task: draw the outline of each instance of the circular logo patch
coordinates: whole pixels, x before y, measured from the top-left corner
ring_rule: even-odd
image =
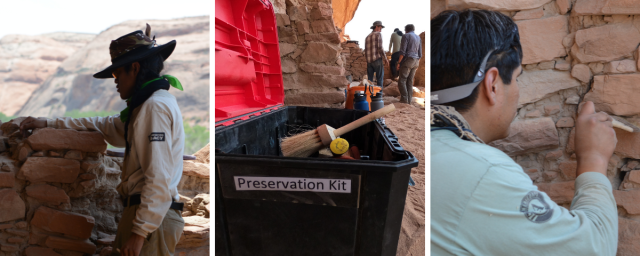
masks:
[[[522,199],[520,207],[520,212],[523,212],[525,217],[529,220],[535,223],[542,223],[550,219],[553,214],[553,210],[545,200],[542,194],[538,191],[531,191]]]

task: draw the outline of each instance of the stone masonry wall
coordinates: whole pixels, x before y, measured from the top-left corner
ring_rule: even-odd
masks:
[[[101,134],[97,132],[47,128],[37,129],[27,138],[23,138],[18,125],[25,118],[18,118],[0,125],[0,256],[85,255],[107,255],[113,250],[110,246],[114,238],[123,207],[116,189],[120,181],[122,158],[104,155],[107,146]],[[178,246],[178,255],[208,255],[209,235],[209,210],[208,147],[206,153],[206,161],[185,161],[184,174],[179,189],[186,209],[183,213],[186,223],[183,235]],[[201,160],[205,157],[204,153],[199,152]]]
[[[539,188],[544,191],[558,204],[569,207],[574,194],[574,183],[577,165],[574,150],[574,126],[578,104],[586,99],[596,103],[596,110],[623,117],[636,125],[640,124],[640,64],[640,29],[640,1],[608,0],[562,0],[546,1],[534,0],[512,1],[439,0],[431,2],[432,18],[442,10],[453,9],[480,8],[499,11],[513,18],[518,25],[524,53],[524,73],[519,79],[520,98],[517,119],[512,123],[510,137],[492,144],[511,156],[525,171]],[[637,245],[640,235],[636,230],[640,229],[640,134],[635,134],[616,129],[618,144],[610,161],[607,175],[613,186],[619,214],[619,236],[618,255],[640,255],[640,249]]]
[[[275,7],[277,22],[282,69],[285,93],[285,105],[328,107],[341,107],[344,102],[344,90],[347,86],[348,82],[345,77],[345,72],[340,54],[342,50],[340,46],[341,41],[338,30],[333,21],[333,11],[330,0],[306,1],[300,0],[272,1]]]

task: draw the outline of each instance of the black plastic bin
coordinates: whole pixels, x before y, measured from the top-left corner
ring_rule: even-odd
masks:
[[[378,121],[370,123],[343,136],[350,144],[359,146],[362,155],[368,155],[371,160],[347,160],[315,157],[305,158],[283,158],[278,141],[287,134],[290,128],[305,125],[315,127],[324,124],[337,128],[367,114],[365,111],[303,107],[282,107],[269,113],[254,116],[229,126],[221,126],[215,128],[215,247],[216,255],[324,255],[396,255],[397,246],[411,168],[418,165],[417,159],[399,145],[397,138],[385,125]],[[304,180],[323,179],[333,182],[340,180],[351,183],[349,193],[248,190],[237,190],[234,177],[293,178]]]

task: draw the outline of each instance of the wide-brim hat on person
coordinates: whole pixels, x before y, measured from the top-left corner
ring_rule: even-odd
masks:
[[[376,21],[372,24],[374,25],[370,27],[370,29],[374,29],[375,27],[379,25],[383,27],[381,28],[385,28],[382,24],[382,22],[380,21]]]
[[[147,24],[145,32],[138,30],[120,37],[116,40],[112,40],[109,49],[112,63],[110,66],[99,72],[94,74],[93,77],[98,79],[113,78],[112,72],[118,68],[134,62],[139,61],[159,53],[165,61],[174,51],[177,42],[173,40],[163,45],[156,45],[155,37],[151,40],[150,36],[151,27]]]

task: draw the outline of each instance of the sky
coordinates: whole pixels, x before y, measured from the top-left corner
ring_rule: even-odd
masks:
[[[430,15],[429,2],[422,0],[361,0],[354,17],[345,27],[345,34],[349,35],[351,39],[359,41],[360,47],[364,49],[364,41],[368,34],[372,31],[370,28],[377,19],[386,27],[382,29],[383,41],[383,45],[386,52],[388,49],[390,37],[395,28],[400,29],[404,34],[404,26],[412,23],[415,27],[415,34],[419,34],[426,31],[427,23],[430,19]]]
[[[36,35],[55,32],[69,32],[97,34],[112,26],[127,20],[154,19],[168,19],[207,15],[211,15],[213,8],[213,0],[155,0],[151,1],[125,0],[92,1],[84,0],[16,0],[7,2],[2,4],[2,15],[0,15],[0,38],[8,34]]]

